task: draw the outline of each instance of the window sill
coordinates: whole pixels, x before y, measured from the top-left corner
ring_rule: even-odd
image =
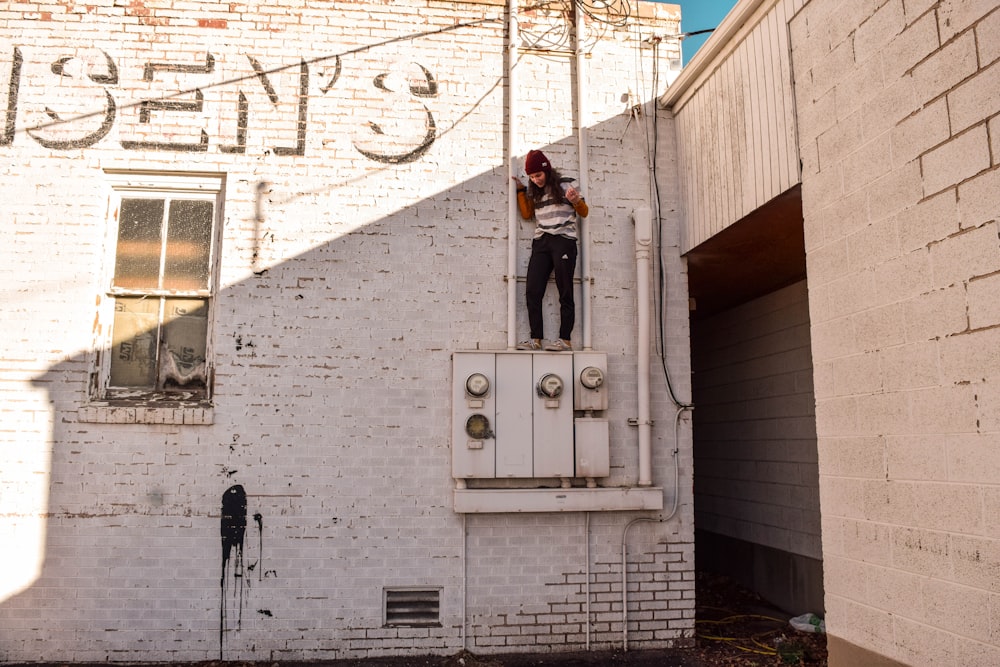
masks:
[[[210,425],[214,423],[214,408],[210,402],[191,402],[169,401],[148,402],[135,400],[129,401],[90,402],[78,410],[78,423],[129,424]]]

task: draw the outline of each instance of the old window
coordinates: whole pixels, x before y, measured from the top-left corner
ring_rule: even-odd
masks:
[[[144,174],[132,172],[107,172],[112,191],[110,202],[110,239],[113,252],[105,297],[103,330],[108,333],[99,362],[97,399],[119,399],[205,401],[210,398],[212,373],[210,347],[213,302],[216,286],[216,264],[223,184],[222,176],[206,174]]]

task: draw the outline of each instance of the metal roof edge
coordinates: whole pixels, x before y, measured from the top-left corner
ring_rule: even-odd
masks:
[[[679,102],[684,93],[698,82],[702,74],[716,61],[718,56],[724,51],[734,36],[738,33],[757,10],[766,2],[774,3],[774,0],[739,0],[681,72],[665,93],[658,98],[658,105],[663,108],[671,108]]]

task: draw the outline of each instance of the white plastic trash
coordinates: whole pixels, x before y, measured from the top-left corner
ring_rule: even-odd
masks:
[[[791,626],[797,630],[806,632],[819,633],[825,633],[825,620],[810,612],[795,617],[789,620]]]

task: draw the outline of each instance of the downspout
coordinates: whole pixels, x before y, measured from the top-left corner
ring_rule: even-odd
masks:
[[[518,37],[517,14],[518,0],[508,0],[507,106],[508,133],[507,142],[507,157],[508,173],[507,184],[509,189],[508,204],[507,295],[507,344],[509,349],[516,348],[517,326],[517,251],[519,223],[519,214],[517,206],[516,188],[512,179],[515,175],[514,162],[518,129],[515,99],[517,88],[515,75],[518,58]]]
[[[462,530],[463,534],[462,545],[462,626],[461,637],[463,650],[467,650],[468,640],[467,636],[468,620],[468,524],[467,520],[468,514],[462,514]]]
[[[588,129],[586,123],[586,60],[584,50],[584,13],[580,2],[575,2],[575,45],[576,67],[575,88],[577,115],[578,137],[579,182],[581,191],[586,197],[589,191]],[[590,224],[581,220],[580,231],[581,280],[581,310],[583,345],[584,350],[592,350],[592,312],[591,245]]]
[[[652,223],[651,208],[641,207],[633,212],[635,228],[635,250],[637,281],[637,377],[639,467],[638,486],[652,486],[651,420],[650,411],[650,272],[652,237]]]

